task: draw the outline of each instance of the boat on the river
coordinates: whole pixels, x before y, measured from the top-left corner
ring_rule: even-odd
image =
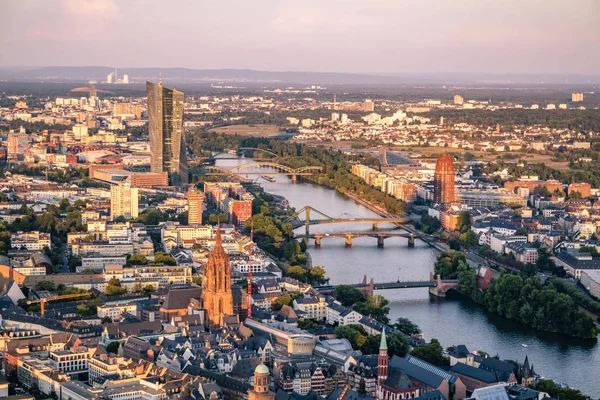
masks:
[[[522,347],[526,348],[529,346],[526,344],[521,344]]]
[[[270,182],[275,182],[275,178],[274,178],[271,176],[263,174],[264,175],[261,175],[262,178]]]

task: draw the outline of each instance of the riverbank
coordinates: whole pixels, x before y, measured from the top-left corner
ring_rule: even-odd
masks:
[[[430,296],[427,289],[415,289],[388,290],[376,292],[388,298],[390,310],[389,317],[393,321],[400,317],[408,318],[420,327],[427,339],[437,338],[444,347],[463,344],[470,349],[485,349],[491,354],[499,354],[502,358],[523,362],[526,355],[535,365],[535,370],[547,378],[566,383],[581,390],[594,398],[600,398],[600,387],[581,371],[594,371],[600,363],[600,345],[596,342],[591,342],[538,331],[522,324],[488,312],[485,308],[451,291],[446,299],[440,299]],[[323,242],[320,248],[309,247],[312,263],[325,267],[332,284],[358,284],[365,274],[377,281],[414,280],[428,280],[438,254],[437,250],[417,240],[414,248],[407,248],[405,238],[390,238],[385,241],[385,248],[378,248],[373,238],[355,238],[351,248],[345,248],[344,239],[330,239]],[[358,215],[365,217],[376,217],[381,215],[337,191],[322,186],[300,182],[292,184],[289,178],[275,175],[276,181],[261,183],[265,190],[285,197],[297,211],[307,204],[331,216]],[[348,230],[361,230],[370,229],[370,225],[349,223],[344,225],[327,224],[311,227],[311,232],[332,233]],[[251,160],[223,160],[216,163],[219,167],[231,168]],[[265,168],[264,173],[269,174],[272,169]],[[528,348],[522,347],[523,342]],[[301,232],[302,227],[295,232]]]

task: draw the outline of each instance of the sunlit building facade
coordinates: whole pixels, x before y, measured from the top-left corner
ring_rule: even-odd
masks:
[[[448,155],[445,155],[438,158],[434,175],[434,203],[443,204],[453,203],[455,200],[455,175],[452,157]]]
[[[149,124],[149,140],[151,155],[151,172],[158,173],[167,172],[169,176],[169,184],[173,186],[180,186],[188,184],[188,173],[185,138],[183,128],[184,93],[177,90],[164,87],[162,83],[156,84],[147,81],[148,118]]]

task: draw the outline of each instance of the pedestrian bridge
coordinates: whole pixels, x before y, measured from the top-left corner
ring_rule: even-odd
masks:
[[[357,288],[359,290],[365,295],[373,295],[375,290],[405,289],[414,288],[419,288],[424,287],[429,288],[430,293],[438,297],[445,297],[447,292],[452,289],[456,289],[460,286],[458,280],[442,280],[438,274],[435,278],[432,272],[429,280],[415,281],[403,281],[375,283],[372,277],[367,284],[367,276],[365,275],[361,283],[344,285]],[[324,294],[332,294],[335,290],[335,286],[331,285],[315,286],[314,289]]]

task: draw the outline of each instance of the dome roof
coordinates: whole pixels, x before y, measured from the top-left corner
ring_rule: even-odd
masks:
[[[255,374],[262,374],[269,375],[269,369],[263,364],[261,364],[257,366],[255,370]]]

